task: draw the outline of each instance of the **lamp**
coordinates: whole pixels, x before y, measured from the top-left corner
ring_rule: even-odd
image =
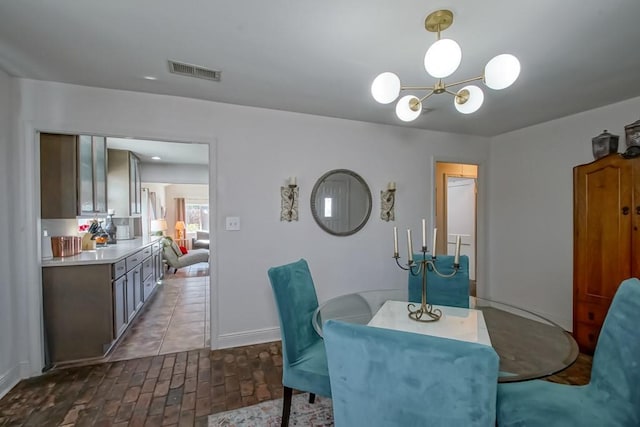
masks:
[[[446,83],[442,80],[456,71],[462,59],[462,53],[458,44],[450,39],[441,39],[441,32],[448,28],[453,22],[453,13],[448,10],[438,10],[428,15],[425,21],[425,27],[428,32],[437,32],[437,41],[430,46],[425,55],[424,64],[427,73],[439,80],[432,86],[402,86],[399,78],[396,74],[389,72],[382,73],[375,78],[371,87],[372,95],[376,101],[382,104],[389,104],[397,99],[401,91],[408,90],[428,91],[421,99],[414,95],[403,96],[396,104],[396,114],[401,121],[410,122],[419,117],[422,111],[422,102],[434,94],[446,93],[453,95],[455,108],[461,113],[468,114],[475,112],[480,108],[484,100],[484,94],[478,85],[466,85],[454,93],[448,88],[480,80],[488,87],[495,90],[500,90],[508,87],[513,84],[520,74],[520,64],[517,58],[510,54],[502,54],[495,57],[488,62],[481,76],[450,83]]]
[[[152,220],[150,226],[150,230],[154,235],[161,236],[165,233],[163,232],[168,229],[166,219],[162,218],[164,219],[158,219]]]
[[[290,222],[293,220],[298,221],[298,204],[299,190],[297,184],[296,176],[289,177],[289,182],[287,186],[281,186],[281,221],[286,221]]]
[[[395,199],[396,183],[392,181],[387,184],[387,189],[381,191],[381,219],[385,221],[394,221],[395,219],[394,207],[395,203]]]
[[[175,226],[176,235],[176,239],[180,240],[184,239],[184,230],[186,229],[186,225],[184,221],[176,221]]]

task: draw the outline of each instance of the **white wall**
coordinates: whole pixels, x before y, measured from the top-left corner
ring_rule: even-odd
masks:
[[[0,69],[0,229],[3,233],[5,242],[0,246],[0,299],[0,399],[20,378],[20,354],[18,346],[19,334],[18,326],[20,321],[17,304],[17,278],[18,268],[14,254],[14,243],[17,233],[13,224],[14,212],[17,190],[11,186],[16,180],[12,156],[15,151],[12,136],[12,109],[16,108],[13,87],[14,81]]]
[[[572,329],[573,211],[573,167],[593,160],[590,139],[606,129],[620,136],[620,151],[624,151],[624,126],[639,119],[640,97],[502,135],[492,140],[488,185],[489,189],[488,210],[488,233],[490,237],[488,251],[490,261],[487,280],[492,297],[531,309],[554,320],[568,330]]]
[[[392,226],[418,228],[422,217],[430,218],[433,202],[431,195],[434,159],[483,164],[488,155],[489,139],[366,123],[180,98],[26,80],[19,80],[22,107],[19,120],[20,165],[27,177],[22,217],[16,219],[25,231],[25,238],[15,243],[24,246],[28,304],[27,341],[32,375],[39,371],[40,310],[37,231],[39,206],[37,184],[35,129],[57,132],[64,131],[176,141],[210,143],[210,203],[216,210],[213,223],[211,296],[212,300],[212,345],[217,348],[279,338],[277,314],[266,272],[269,267],[305,258],[310,262],[320,300],[357,290],[406,286],[405,274],[392,263]],[[324,232],[314,223],[309,210],[309,196],[315,180],[327,171],[336,168],[349,168],[359,173],[370,186],[374,197],[372,218],[362,231],[350,237],[333,237]],[[297,175],[300,188],[300,222],[279,222],[280,202],[279,189],[290,175]],[[396,223],[386,223],[379,219],[379,191],[391,180],[397,181]],[[233,232],[224,231],[225,216],[240,216],[243,229]]]

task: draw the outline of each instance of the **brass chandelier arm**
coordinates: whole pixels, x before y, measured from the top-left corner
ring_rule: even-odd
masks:
[[[483,75],[476,77],[459,81],[458,82],[450,83],[444,85],[445,88],[451,87],[463,84],[468,83],[475,81],[482,80],[484,79],[484,75]]]
[[[432,92],[435,88],[435,86],[401,86],[400,90],[432,90]]]
[[[429,93],[419,100],[421,102],[425,101],[426,99],[435,94],[435,93],[432,89],[430,93]]]

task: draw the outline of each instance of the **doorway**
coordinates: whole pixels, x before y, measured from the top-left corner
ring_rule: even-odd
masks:
[[[461,254],[469,256],[470,295],[476,296],[476,270],[477,248],[476,240],[477,232],[477,187],[478,165],[471,164],[436,162],[436,225],[438,229],[436,247],[437,253],[452,255],[455,253],[455,246],[457,235],[461,235]]]

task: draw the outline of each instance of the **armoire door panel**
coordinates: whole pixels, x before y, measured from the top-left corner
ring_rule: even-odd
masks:
[[[576,200],[575,223],[576,227],[575,246],[575,274],[577,299],[590,302],[611,301],[620,282],[631,276],[631,215],[623,213],[632,203],[632,183],[631,164],[627,162],[620,162],[612,159],[607,165],[597,162],[583,167],[576,171]]]

